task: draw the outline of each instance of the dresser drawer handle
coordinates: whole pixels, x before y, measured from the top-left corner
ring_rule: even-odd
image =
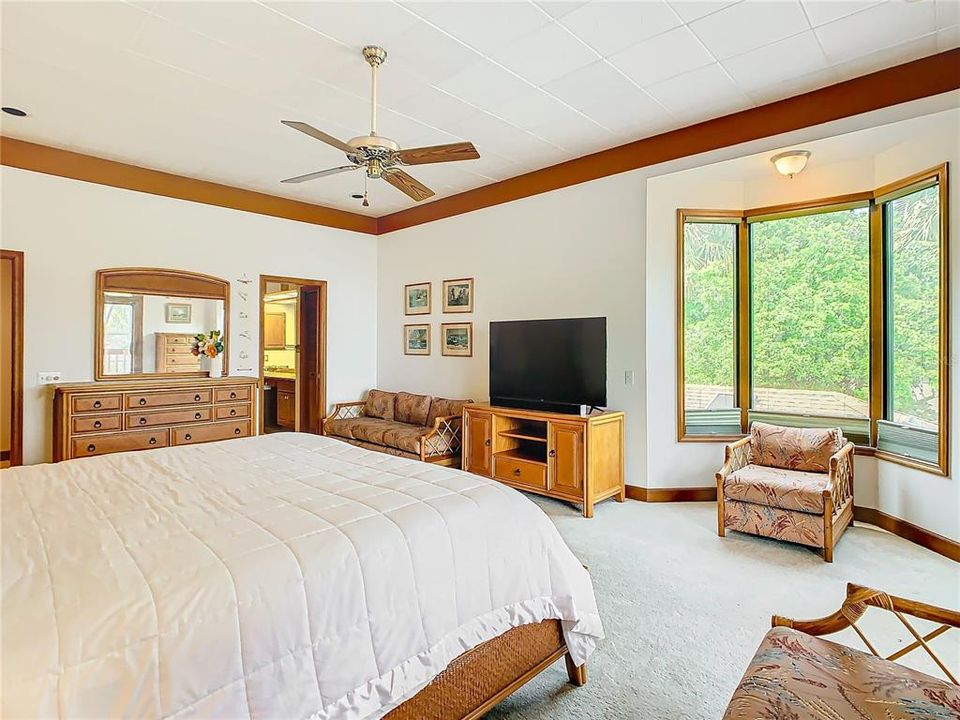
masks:
[[[236,435],[240,435],[241,433],[241,428],[237,427],[236,429],[235,427],[234,434]]]
[[[94,408],[95,408],[99,409],[102,405],[101,401],[98,400],[94,402]]]
[[[230,399],[236,399],[237,395],[236,392],[231,392],[230,395]]]
[[[185,439],[189,441],[190,440],[192,439],[192,435],[189,433],[188,432],[185,436]]]
[[[521,471],[520,468],[515,468],[513,474],[518,477],[521,475]]]
[[[142,405],[140,406],[146,405],[147,401],[145,397],[144,399],[143,397],[139,399],[139,405]]]
[[[94,428],[97,429],[101,428],[102,424],[102,422],[98,420],[94,422]]]
[[[91,443],[92,444],[88,444],[87,448],[87,452],[94,452],[96,448],[96,446],[95,445]]]
[[[155,445],[157,442],[157,441],[156,437],[151,437],[149,440],[149,444],[151,445]]]
[[[195,401],[198,402],[201,400],[201,396],[200,394],[196,394],[194,398]]]
[[[491,445],[491,439],[486,439],[484,443],[485,448],[486,447],[490,447]]]
[[[195,419],[199,420],[202,416],[202,413],[198,412],[196,413],[195,414]]]
[[[551,449],[548,453],[549,457],[555,457],[556,455],[556,451],[555,449]]]
[[[231,409],[230,411],[230,415],[233,416],[237,415],[236,414],[236,409]]]
[[[147,418],[145,417],[140,417],[139,422],[140,425],[145,425],[147,422]]]

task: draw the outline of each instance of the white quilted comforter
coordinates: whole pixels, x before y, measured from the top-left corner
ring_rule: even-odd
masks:
[[[561,618],[569,651],[580,665],[603,635],[590,579],[543,512],[520,493],[474,475],[364,450],[325,437],[288,433],[195,446],[122,454],[9,470],[2,472],[2,718],[374,718],[416,693],[460,653],[517,625]]]

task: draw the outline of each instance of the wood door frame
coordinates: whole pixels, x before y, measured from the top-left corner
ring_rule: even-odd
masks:
[[[260,402],[259,421],[259,434],[264,434],[265,416],[265,375],[263,358],[265,349],[264,344],[265,304],[263,300],[268,282],[284,283],[297,286],[298,290],[303,286],[317,286],[320,290],[320,303],[318,328],[320,371],[318,375],[318,385],[320,397],[319,406],[323,415],[327,413],[327,389],[326,385],[327,375],[327,281],[284,276],[260,274],[258,302],[259,306],[259,354],[258,358],[259,372],[259,398]],[[301,415],[300,397],[301,383],[299,321],[299,301],[296,322],[298,333],[296,355],[295,408],[295,427],[299,432]],[[320,435],[324,431],[321,420]]]
[[[11,261],[13,278],[12,297],[12,329],[13,341],[11,371],[12,382],[11,403],[12,415],[11,419],[9,466],[17,466],[22,464],[23,438],[23,361],[24,339],[24,253],[19,251],[0,249],[0,259]]]

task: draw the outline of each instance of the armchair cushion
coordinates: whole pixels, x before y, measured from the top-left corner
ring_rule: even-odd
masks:
[[[829,487],[829,475],[824,473],[816,473],[750,464],[731,474],[723,481],[724,498],[802,512],[822,515],[824,511],[823,491]]]
[[[426,424],[429,427],[433,427],[437,417],[443,417],[457,415],[462,415],[464,405],[471,403],[471,400],[454,400],[434,397],[432,402]]]
[[[404,392],[397,392],[396,397],[395,414],[393,418],[399,422],[420,426],[426,426],[433,397],[426,395],[420,395]]]
[[[785,427],[758,422],[754,422],[751,427],[751,462],[762,466],[817,473],[825,473],[829,471],[829,458],[842,448],[845,443],[841,428],[799,428]]]
[[[396,393],[381,391],[372,388],[368,393],[364,407],[364,416],[371,418],[379,418],[385,420],[394,420]]]

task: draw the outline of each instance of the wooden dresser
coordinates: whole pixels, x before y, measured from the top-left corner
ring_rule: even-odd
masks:
[[[166,373],[197,372],[201,369],[199,357],[192,354],[192,348],[194,340],[194,335],[181,333],[155,333],[156,341],[155,353],[156,373]]]
[[[119,452],[199,443],[253,435],[257,433],[256,412],[257,380],[249,377],[224,377],[218,379],[200,378],[133,380],[62,384],[54,387],[54,461]]]
[[[485,404],[470,404],[464,407],[463,434],[463,470],[495,479],[515,488],[582,504],[584,517],[592,517],[594,503],[612,497],[622,502],[625,497],[623,452],[624,444],[624,414],[620,412],[597,413],[587,417],[531,410],[496,407]]]

